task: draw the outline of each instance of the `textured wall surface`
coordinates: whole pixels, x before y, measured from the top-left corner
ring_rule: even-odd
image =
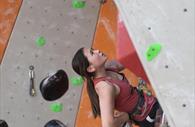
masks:
[[[168,118],[171,127],[190,127],[194,126],[194,114],[195,116],[194,107],[195,102],[194,91],[194,50],[194,44],[195,40],[194,37],[195,33],[194,26],[195,19],[194,18],[194,4],[195,6],[194,0],[183,0],[179,1],[175,0],[170,1],[166,0],[162,1],[158,0],[152,0],[146,1],[142,0],[136,1],[138,0],[115,0],[120,13],[135,47],[139,57],[149,78],[159,100]],[[146,50],[150,45],[150,44],[158,42],[162,45],[162,50],[156,58],[149,62],[146,60],[145,55]]]
[[[0,64],[2,59],[2,58],[8,42],[10,36],[16,19],[19,10],[22,2],[22,0],[1,0],[0,3]]]
[[[82,46],[90,47],[92,42],[99,10],[99,0],[86,0],[86,7],[79,9],[74,9],[71,5],[72,0],[60,0],[56,1],[52,0],[23,0],[23,2],[15,25],[10,38],[8,46],[5,53],[4,58],[1,64],[0,105],[0,118],[6,120],[9,126],[10,127],[43,127],[45,123],[52,119],[56,119],[61,121],[69,127],[73,127],[74,126],[79,104],[82,86],[72,86],[70,82],[70,86],[68,92],[61,98],[53,102],[46,102],[41,96],[39,89],[39,84],[42,79],[50,73],[54,72],[58,69],[64,69],[67,73],[69,77],[78,76],[72,71],[71,60],[76,50]],[[34,98],[29,95],[30,80],[29,77],[29,66],[31,65],[35,66],[35,87],[37,94]],[[63,104],[63,108],[62,112],[56,113],[52,112],[49,108],[50,104],[55,102],[59,102]],[[41,47],[37,46],[35,42],[41,35],[47,40],[45,45]]]

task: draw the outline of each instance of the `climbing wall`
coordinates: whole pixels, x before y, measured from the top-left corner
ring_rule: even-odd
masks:
[[[176,1],[178,0],[168,1],[169,0],[161,1],[152,0],[148,1],[140,0],[139,1],[133,0],[115,0],[117,6],[130,36],[137,53],[158,98],[162,107],[165,112],[166,116],[171,127],[194,127],[194,116],[195,114],[194,109],[195,105],[194,76],[194,44],[195,40],[194,38],[195,32],[194,27],[195,17],[194,19],[195,13],[194,6],[195,4],[193,0],[185,1],[186,0]],[[160,48],[158,46],[150,47],[153,43],[158,43],[159,46],[161,46],[161,50],[157,50]],[[149,59],[156,55],[158,55],[152,59]]]
[[[22,0],[1,0],[0,3],[0,64],[2,59],[2,58],[8,42],[9,38],[11,34],[11,32],[13,28],[16,18],[18,14],[18,12],[21,6]]]
[[[99,10],[99,0],[87,0],[79,6],[72,7],[72,0],[60,0],[56,1],[52,0],[23,0],[22,5],[13,30],[9,39],[8,45],[1,64],[1,70],[0,77],[1,75],[0,92],[0,119],[4,119],[8,123],[9,127],[43,127],[46,123],[52,119],[58,119],[68,127],[72,127],[74,126],[80,100],[82,86],[74,86],[69,82],[70,87],[67,93],[61,98],[53,102],[47,102],[42,97],[39,90],[39,84],[41,80],[49,74],[54,72],[58,69],[63,69],[68,73],[69,78],[77,76],[73,71],[71,66],[71,62],[73,55],[77,49],[84,46],[86,47],[90,47],[92,42]],[[34,65],[35,79],[34,78],[35,84],[36,96],[32,97],[29,94],[30,83],[29,72],[29,66]],[[50,105],[54,103],[60,103],[64,106],[61,112],[51,112]]]

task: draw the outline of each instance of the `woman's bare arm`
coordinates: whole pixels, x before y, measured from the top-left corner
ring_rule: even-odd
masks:
[[[124,121],[127,121],[127,117],[126,119],[125,115],[117,116],[119,117],[114,117],[114,106],[115,96],[116,91],[115,87],[111,84],[107,82],[103,81],[99,82],[96,86],[96,90],[99,96],[100,107],[101,111],[101,115],[102,127],[119,127],[122,123],[123,125]]]

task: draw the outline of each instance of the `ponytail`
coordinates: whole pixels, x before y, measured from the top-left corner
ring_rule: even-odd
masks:
[[[87,90],[88,94],[91,104],[93,114],[95,118],[98,116],[100,116],[100,109],[99,102],[99,98],[94,87],[94,84],[92,78],[94,76],[94,72],[91,73],[87,72],[87,67],[90,65],[87,58],[84,56],[83,52],[83,48],[80,48],[76,53],[72,61],[72,65],[73,69],[75,72],[83,77],[85,77],[87,81]]]
[[[94,86],[93,79],[92,81],[91,77],[88,77],[87,80],[87,90],[90,100],[93,113],[94,117],[97,118],[95,117],[100,116],[100,112],[99,99]]]

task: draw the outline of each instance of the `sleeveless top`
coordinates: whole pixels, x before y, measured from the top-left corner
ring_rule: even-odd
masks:
[[[107,81],[111,83],[111,84],[115,84],[120,88],[120,92],[115,98],[115,109],[122,112],[132,113],[136,107],[140,96],[139,95],[137,88],[136,88],[131,85],[130,84],[126,78],[123,73],[119,73],[112,69],[107,69],[107,70],[115,72],[123,76],[123,78],[122,80],[112,79],[109,77],[103,77],[95,78],[93,79],[94,85],[101,81]],[[141,108],[141,113],[137,114],[134,114],[130,117],[134,120],[139,121],[143,121],[148,115],[152,108],[152,107],[156,101],[155,97],[146,95],[147,94],[143,93],[144,99],[144,103],[142,107]]]

